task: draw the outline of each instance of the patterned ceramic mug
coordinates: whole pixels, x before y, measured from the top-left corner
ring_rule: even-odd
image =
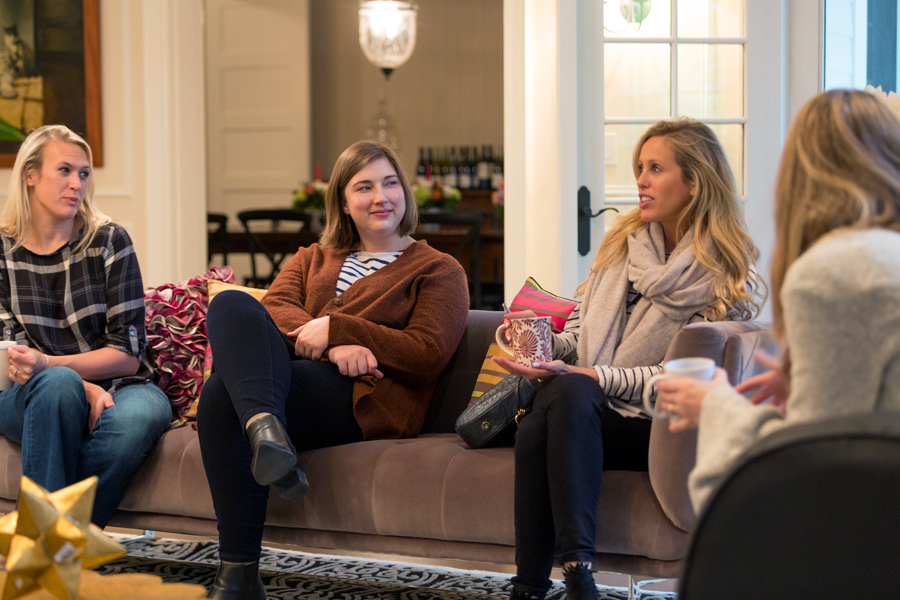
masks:
[[[535,361],[547,362],[552,359],[551,317],[530,317],[528,318],[510,319],[504,322],[498,329],[495,336],[498,344],[504,351],[512,356],[515,362],[524,366],[532,367]],[[508,328],[512,343],[512,349],[505,342],[505,335]]]

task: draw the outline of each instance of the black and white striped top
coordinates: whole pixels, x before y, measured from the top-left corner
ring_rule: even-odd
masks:
[[[344,292],[356,281],[377,271],[397,259],[404,251],[373,253],[358,250],[351,250],[345,260],[338,278],[336,288],[336,295],[340,295]]]

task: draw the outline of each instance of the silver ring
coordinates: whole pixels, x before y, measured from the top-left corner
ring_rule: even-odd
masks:
[[[13,375],[13,376],[17,376],[18,370],[20,369],[16,368],[15,369]]]

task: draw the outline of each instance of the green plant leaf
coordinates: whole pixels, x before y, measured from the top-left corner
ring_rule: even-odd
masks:
[[[0,140],[5,141],[24,141],[27,137],[19,131],[19,130],[6,121],[0,118]]]

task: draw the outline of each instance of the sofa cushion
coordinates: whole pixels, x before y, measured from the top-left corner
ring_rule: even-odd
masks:
[[[204,360],[208,352],[208,339],[206,333],[207,286],[205,281],[210,278],[235,279],[230,267],[213,267],[208,271],[188,280],[173,284],[168,283],[155,288],[146,289],[144,293],[147,339],[153,351],[155,366],[160,376],[158,384],[168,397],[177,416],[183,417],[193,401],[199,394],[203,382]]]
[[[450,361],[440,375],[425,418],[422,433],[454,433],[456,419],[468,404],[486,351],[494,337],[494,333],[503,319],[503,312],[470,310],[468,323],[460,343]]]

